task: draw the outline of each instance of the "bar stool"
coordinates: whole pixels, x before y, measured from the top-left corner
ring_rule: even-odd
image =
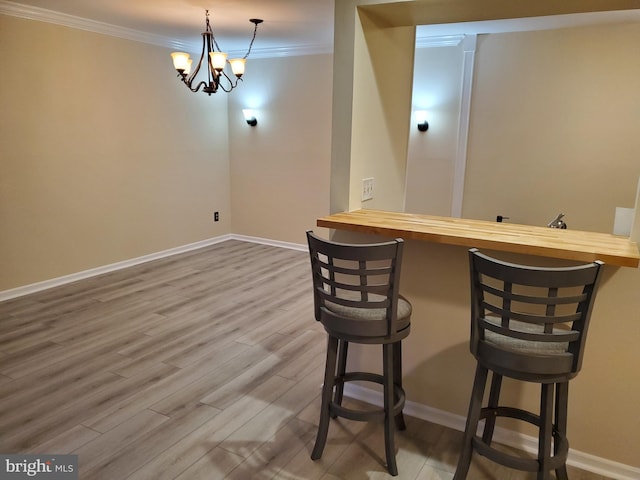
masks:
[[[327,438],[330,418],[341,417],[358,421],[369,421],[379,419],[384,420],[385,450],[388,471],[392,475],[397,475],[394,434],[395,426],[402,430],[406,428],[402,412],[406,400],[402,385],[401,340],[407,337],[410,331],[411,304],[399,294],[400,271],[404,242],[400,239],[383,243],[354,245],[323,240],[308,230],[307,235],[310,255],[313,284],[315,318],[322,323],[328,335],[328,342],[319,427],[311,459],[316,460],[321,457]],[[342,405],[344,384],[351,381],[373,382],[383,385],[383,408],[365,411],[348,408]],[[349,343],[372,344],[381,344],[383,349],[383,375],[368,372],[346,372],[346,366]]]
[[[534,267],[503,262],[482,254],[475,248],[469,251],[471,280],[471,332],[470,349],[477,361],[477,365],[461,453],[454,480],[466,479],[473,451],[509,468],[537,473],[537,480],[550,479],[552,469],[559,480],[567,480],[566,461],[569,447],[566,435],[567,425],[568,383],[580,371],[591,313],[603,263],[599,262],[572,267],[552,268]],[[538,426],[538,453],[535,459],[511,455],[491,446],[493,434],[497,417],[509,417]],[[541,384],[540,413],[536,414],[522,409],[500,405],[499,400],[502,380],[504,376],[522,381]],[[490,390],[486,408],[481,407],[489,370],[492,372]],[[482,437],[475,435],[481,418],[485,420]]]

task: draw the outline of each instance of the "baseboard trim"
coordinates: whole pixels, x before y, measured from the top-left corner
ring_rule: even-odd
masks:
[[[231,234],[230,238],[237,240],[267,245],[277,247],[290,249],[300,251],[308,252],[308,246],[305,244],[299,244],[290,242],[286,242],[257,237],[235,234]]]
[[[590,472],[619,480],[635,480],[640,478],[640,468],[633,467],[572,449],[570,449],[567,464]],[[404,411],[407,415],[460,431],[465,429],[466,418],[455,414],[414,402],[406,401]],[[537,438],[496,427],[494,437],[497,442],[529,452],[537,452]],[[344,395],[378,406],[382,406],[382,394],[364,387],[352,384],[345,384]]]
[[[306,245],[280,241],[257,237],[231,234],[226,234],[219,236],[188,244],[139,257],[118,262],[35,283],[3,291],[0,291],[0,302],[42,291],[74,282],[155,260],[203,248],[229,240],[237,240],[302,251],[309,251]]]
[[[151,261],[202,248],[231,239],[232,235],[224,235],[212,238],[134,258],[98,267],[51,279],[3,291],[0,291],[0,301],[4,301],[60,286],[81,280],[133,266]]]

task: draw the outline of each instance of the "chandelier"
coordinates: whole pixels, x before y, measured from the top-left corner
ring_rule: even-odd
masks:
[[[255,40],[258,25],[264,21],[260,19],[249,19],[254,25],[253,35],[247,52],[244,57],[227,60],[227,54],[222,52],[216,40],[211,27],[209,17],[209,10],[206,10],[206,28],[202,35],[202,52],[196,68],[191,72],[192,60],[189,54],[184,52],[171,52],[174,66],[178,73],[178,78],[193,92],[197,92],[202,88],[203,92],[209,95],[216,93],[219,88],[226,92],[230,92],[238,83],[244,73],[246,60],[251,51],[252,46]],[[197,76],[204,62],[207,78],[194,85]],[[225,71],[226,63],[230,64],[232,75],[228,75]]]

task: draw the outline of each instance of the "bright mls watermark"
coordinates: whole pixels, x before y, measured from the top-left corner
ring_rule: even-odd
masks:
[[[7,455],[0,454],[0,480],[28,480],[32,479],[43,480],[78,480],[78,455]]]

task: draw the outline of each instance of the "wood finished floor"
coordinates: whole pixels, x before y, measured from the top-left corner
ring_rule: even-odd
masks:
[[[0,453],[77,453],[81,480],[214,479],[355,479],[386,478],[382,426],[337,420],[331,423],[328,443],[321,461],[312,462],[309,458],[316,432],[326,335],[313,318],[307,253],[239,241],[229,241],[210,247],[0,303]],[[462,433],[409,417],[407,432],[397,432],[399,479],[419,480],[451,479]],[[498,468],[475,456],[469,479],[527,479],[534,477]],[[572,469],[569,474],[573,480],[600,480],[604,477]]]

